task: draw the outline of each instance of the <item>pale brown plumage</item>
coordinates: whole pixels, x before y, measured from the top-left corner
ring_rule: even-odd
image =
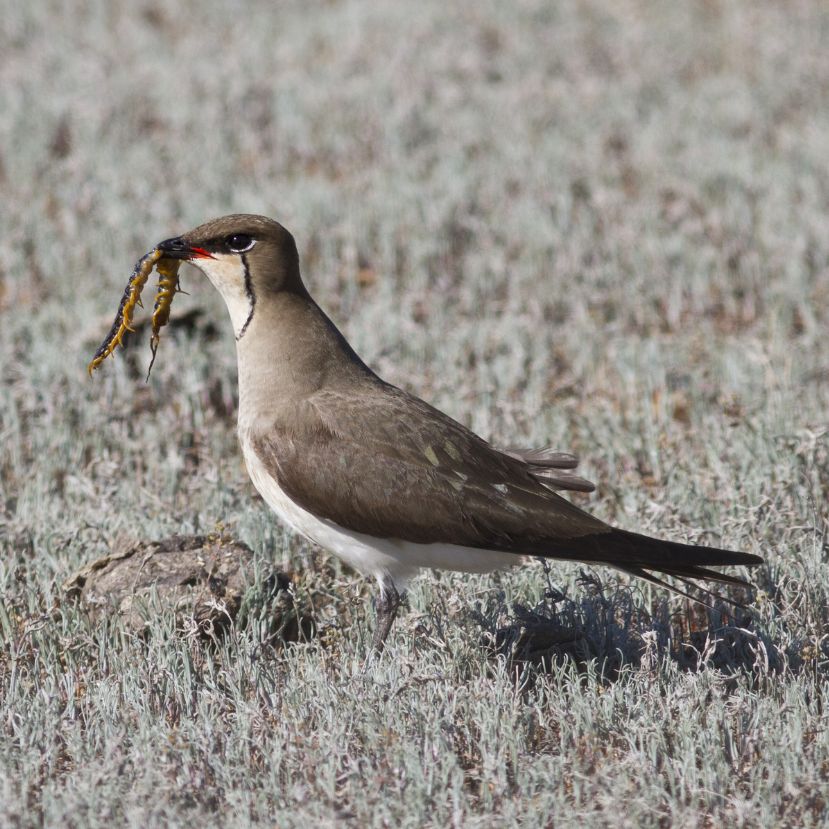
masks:
[[[744,580],[708,569],[712,566],[760,564],[756,555],[653,539],[611,527],[558,495],[555,490],[591,491],[594,485],[572,473],[578,462],[574,455],[548,450],[496,449],[464,426],[405,391],[384,382],[365,365],[309,295],[301,279],[295,241],[281,225],[263,217],[240,215],[215,220],[158,247],[202,268],[227,301],[237,338],[240,384],[240,433],[252,477],[271,505],[295,526],[317,522],[306,534],[317,539],[339,531],[346,546],[356,538],[367,550],[378,539],[377,572],[366,566],[381,581],[381,607],[395,591],[395,570],[387,566],[389,548],[401,557],[438,544],[464,550],[465,567],[479,549],[483,568],[488,554],[498,567],[510,556],[539,556],[610,565],[663,585],[651,570],[691,583],[698,578],[746,585]],[[196,258],[193,249],[208,251],[214,259]],[[439,566],[454,568],[450,558]]]

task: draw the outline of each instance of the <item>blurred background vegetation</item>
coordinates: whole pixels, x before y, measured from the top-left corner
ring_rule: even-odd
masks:
[[[827,820],[829,745],[824,706],[827,688],[829,429],[829,168],[829,7],[819,0],[484,2],[60,2],[5,3],[0,21],[0,823],[7,825],[431,825],[822,826]],[[650,588],[566,564],[486,577],[428,576],[415,583],[384,662],[364,668],[371,622],[363,582],[327,556],[284,533],[248,483],[234,437],[235,354],[222,302],[194,271],[184,270],[174,312],[193,312],[193,324],[165,331],[151,381],[142,381],[149,355],[143,341],[88,380],[84,367],[108,327],[133,262],[158,241],[236,210],[272,215],[295,233],[308,286],[365,359],[388,380],[412,390],[499,444],[548,445],[577,451],[598,492],[578,502],[626,528],[763,554],[754,617],[706,614]],[[116,619],[95,621],[65,597],[59,585],[81,565],[132,540],[215,530],[217,524],[255,549],[254,595],[273,566],[293,572],[295,601],[312,613],[320,636],[285,646],[268,639],[266,610],[212,645],[184,635],[164,613],[139,637]],[[523,662],[518,646],[545,621],[577,642]]]

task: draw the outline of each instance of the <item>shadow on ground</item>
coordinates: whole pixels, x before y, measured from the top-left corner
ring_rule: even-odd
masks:
[[[585,593],[575,600],[550,587],[535,607],[506,604],[502,593],[472,610],[470,616],[483,629],[482,644],[496,656],[507,657],[516,666],[531,665],[542,671],[570,662],[582,670],[594,663],[604,681],[614,682],[625,667],[655,668],[667,658],[681,670],[692,672],[713,668],[730,677],[747,676],[757,679],[786,672],[798,673],[805,669],[829,671],[829,653],[825,647],[802,641],[785,649],[773,641],[755,608],[734,606],[723,600],[715,600],[709,608],[686,599],[679,606],[674,598],[663,597],[650,607],[634,586],[609,589],[593,574],[583,573],[580,581]]]

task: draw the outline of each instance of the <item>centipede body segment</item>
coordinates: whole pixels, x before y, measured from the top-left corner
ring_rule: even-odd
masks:
[[[168,323],[173,298],[178,289],[178,271],[182,261],[176,259],[162,258],[156,262],[156,269],[159,275],[159,279],[152,317],[151,348],[152,356],[147,375],[148,379],[154,363],[160,337],[160,329]]]
[[[175,259],[165,258],[163,252],[154,248],[138,261],[129,279],[117,311],[115,319],[109,333],[99,347],[88,367],[90,376],[115,349],[123,344],[123,339],[127,331],[132,331],[132,321],[136,305],[141,305],[141,294],[154,267],[158,271],[159,279],[151,321],[152,327],[150,343],[152,354],[150,370],[154,361],[160,337],[160,329],[168,323],[172,301],[178,287],[178,272],[181,262]]]

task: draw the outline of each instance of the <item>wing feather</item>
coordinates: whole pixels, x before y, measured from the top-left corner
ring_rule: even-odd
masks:
[[[651,569],[682,579],[714,579],[743,585],[743,580],[706,569],[709,565],[756,564],[763,560],[750,554],[659,540],[613,528],[556,494],[545,480],[545,473],[573,468],[575,457],[545,449],[521,453],[515,450],[499,451],[457,422],[422,401],[389,385],[355,395],[329,390],[313,394],[300,417],[288,428],[269,429],[250,438],[254,450],[288,495],[307,510],[355,532],[419,543],[444,543],[483,549],[612,565],[653,581]]]

